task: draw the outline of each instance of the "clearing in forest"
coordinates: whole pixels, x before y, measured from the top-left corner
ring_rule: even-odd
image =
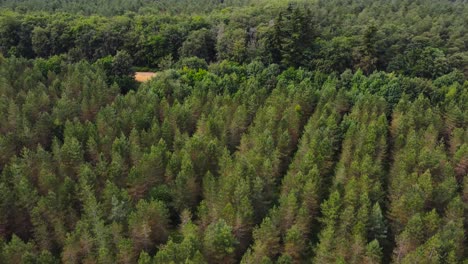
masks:
[[[135,75],[135,80],[139,82],[145,82],[149,80],[155,76],[156,76],[156,73],[154,72],[136,72]]]

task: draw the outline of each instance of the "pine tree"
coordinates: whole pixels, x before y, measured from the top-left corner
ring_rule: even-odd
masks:
[[[165,205],[159,201],[150,201],[140,200],[136,206],[136,211],[130,214],[128,222],[130,237],[134,245],[134,252],[138,255],[142,250],[153,253],[156,245],[163,243],[167,240],[169,229],[169,213]]]
[[[208,226],[207,228],[203,242],[205,255],[208,260],[212,263],[234,263],[234,257],[235,247],[237,242],[235,238],[232,233],[232,228],[223,220],[219,221]]]

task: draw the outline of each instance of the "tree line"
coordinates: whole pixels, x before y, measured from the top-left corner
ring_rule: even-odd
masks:
[[[283,68],[300,67],[330,73],[361,69],[367,74],[377,71],[393,72],[417,77],[436,78],[457,69],[467,76],[468,58],[466,44],[466,28],[467,6],[461,1],[438,1],[427,3],[423,1],[399,1],[390,3],[386,1],[359,1],[326,1],[286,3],[280,0],[267,5],[262,1],[255,5],[224,3],[226,8],[198,14],[180,12],[176,15],[163,12],[128,12],[111,16],[104,16],[94,13],[87,15],[65,12],[46,13],[33,11],[25,12],[5,10],[0,14],[0,51],[4,56],[41,57],[46,58],[56,55],[62,55],[75,62],[82,59],[94,61],[109,56],[115,56],[118,51],[125,51],[132,55],[134,66],[162,69],[168,68],[182,58],[196,56],[210,62],[229,60],[243,64],[258,60],[266,64],[277,63]]]

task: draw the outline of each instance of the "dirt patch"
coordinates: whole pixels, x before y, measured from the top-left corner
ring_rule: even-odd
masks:
[[[139,82],[145,82],[149,80],[155,76],[156,76],[156,73],[154,72],[136,72],[135,75],[135,80]]]

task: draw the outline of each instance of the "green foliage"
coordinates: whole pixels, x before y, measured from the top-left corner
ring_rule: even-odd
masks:
[[[90,4],[83,0],[64,1],[23,0],[19,1],[5,0],[0,5],[5,11],[0,16],[0,52],[5,56],[41,57],[46,58],[56,55],[64,55],[69,60],[78,61],[82,59],[94,61],[126,51],[131,57],[136,67],[167,69],[177,65],[178,59],[196,56],[210,62],[227,60],[243,63],[259,60],[269,63],[279,63],[283,69],[293,66],[328,72],[341,72],[346,69],[361,70],[367,75],[379,70],[426,78],[436,78],[457,69],[467,77],[468,56],[463,36],[467,34],[463,26],[467,8],[463,2],[443,1],[427,3],[403,1],[396,3],[366,1],[359,3],[338,0],[322,2],[295,1],[203,0],[188,3],[180,0],[151,1],[147,0],[130,1],[100,0]],[[131,88],[122,87],[124,92],[133,87],[127,78],[118,78],[114,81]]]
[[[382,252],[377,239],[385,240],[386,226],[378,204],[371,209],[371,203],[377,203],[382,202],[383,166],[386,150],[386,138],[387,122],[384,114],[386,105],[381,98],[364,94],[358,99],[351,112],[343,121],[342,125],[346,132],[343,141],[340,160],[337,165],[332,190],[334,190],[327,201],[322,204],[322,208],[324,229],[322,230],[316,252],[316,261],[321,262],[349,261],[355,263],[367,261],[373,262],[379,262]]]
[[[450,212],[453,204],[459,199],[459,195],[456,191],[457,185],[454,176],[454,171],[449,162],[442,162],[448,159],[446,153],[442,147],[438,137],[442,131],[441,123],[441,116],[433,110],[428,101],[420,96],[415,102],[411,103],[402,100],[397,107],[393,119],[394,137],[398,138],[395,155],[397,159],[392,166],[390,181],[391,185],[390,192],[391,202],[390,211],[392,219],[393,230],[397,235],[397,246],[394,251],[394,260],[403,262],[412,261],[418,259],[430,263],[442,261],[443,256],[449,255],[457,261],[463,257],[460,241],[452,243],[445,243],[445,247],[441,246],[440,237],[447,232],[445,228],[449,228],[454,240],[461,235],[462,231],[461,223],[455,224],[449,227],[445,226],[446,218],[451,218]]]
[[[130,235],[134,243],[134,248],[135,252],[141,252],[142,249],[148,252],[153,251],[156,245],[163,243],[167,240],[169,229],[169,212],[163,203],[159,201],[152,201],[148,202],[144,200],[140,200],[136,206],[136,211],[130,214],[128,219]]]
[[[207,29],[199,29],[201,30],[192,31],[187,37],[187,38],[182,45],[180,52],[182,57],[191,57],[193,56],[204,59],[208,62],[213,61],[215,56],[215,52],[214,48],[215,42],[213,34]]]
[[[221,220],[208,226],[205,232],[203,243],[205,254],[207,258],[213,263],[232,263],[234,254],[235,246],[237,242],[235,238],[232,233],[232,228],[223,220]]]
[[[206,0],[118,1],[112,0],[84,1],[0,0],[0,174],[0,263],[311,263],[463,263],[467,258],[466,241],[468,222],[468,97],[466,35],[467,4],[462,1],[294,1]],[[149,82],[138,84],[133,80],[135,68],[158,72]]]
[[[180,243],[174,242],[174,240],[171,240],[163,247],[158,252],[155,257],[155,262],[160,263],[190,263],[199,264],[206,263],[201,253],[202,246],[202,242],[196,225],[195,225],[189,220],[181,226],[181,231],[183,238]]]

